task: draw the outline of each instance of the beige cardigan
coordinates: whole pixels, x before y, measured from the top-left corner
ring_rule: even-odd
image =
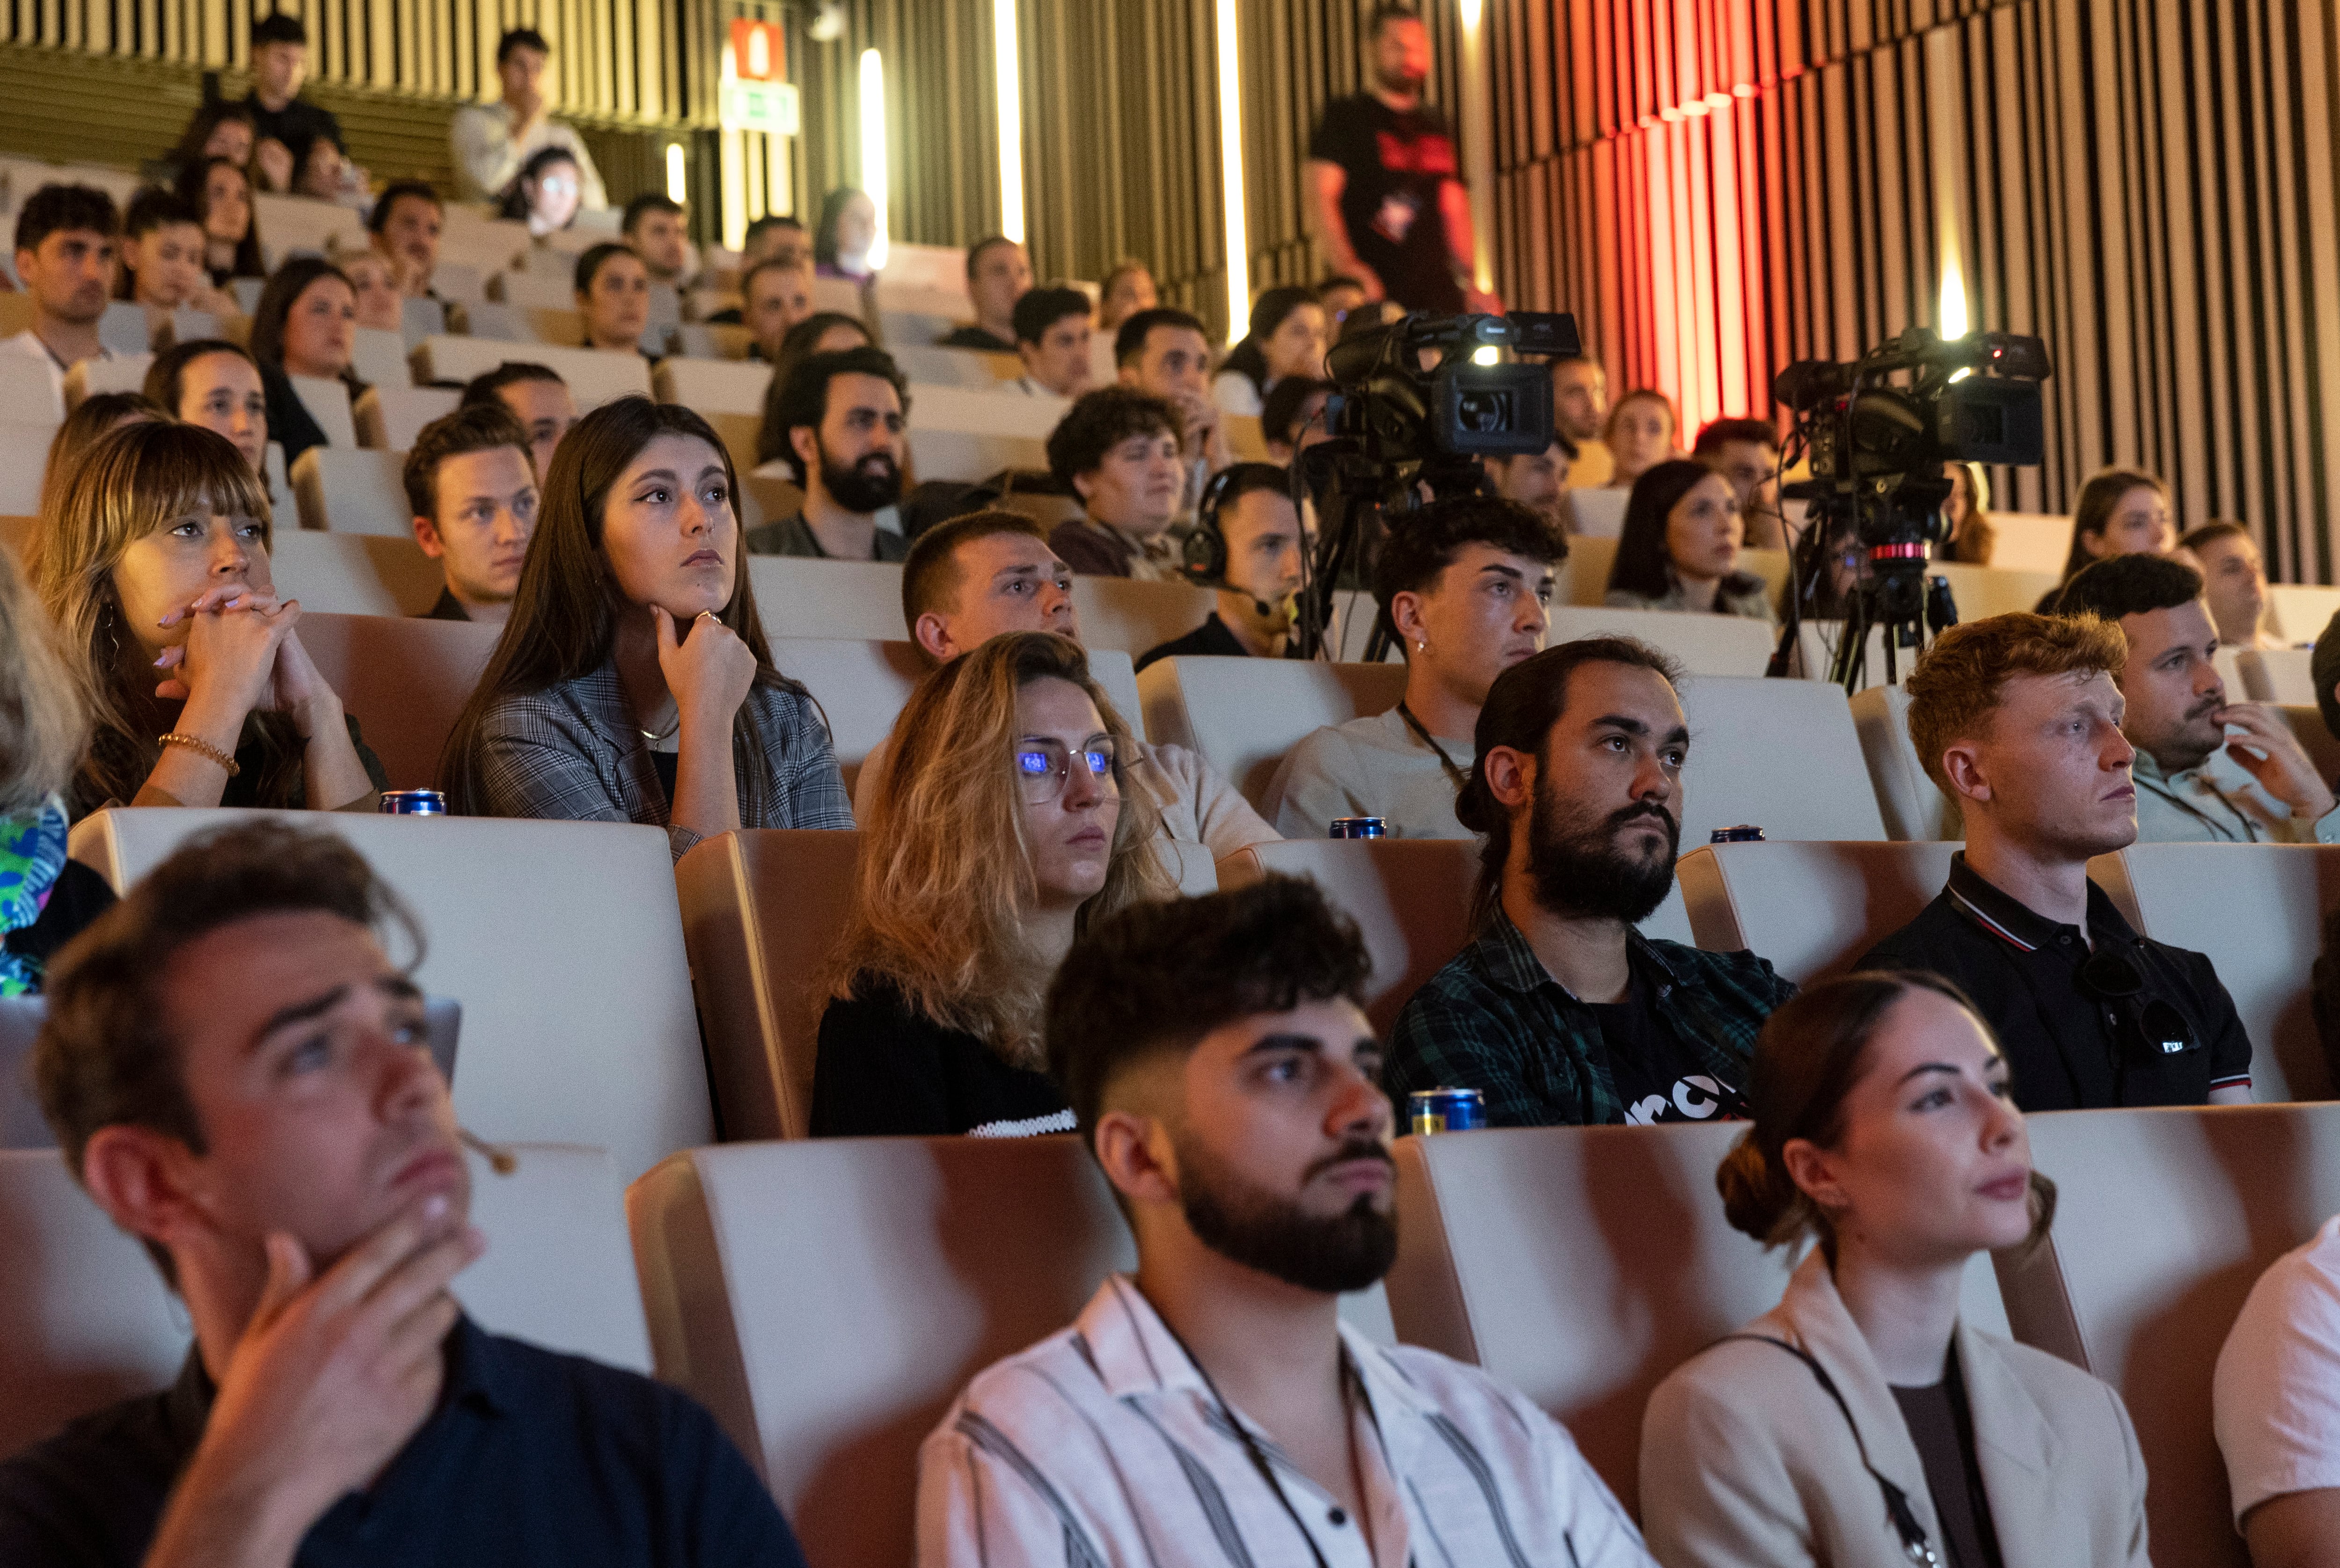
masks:
[[[1800,1360],[1772,1345],[1730,1340],[1684,1363],[1655,1390],[1644,1413],[1639,1487],[1647,1543],[1663,1568],[1909,1568],[1909,1562],[1842,1414]],[[1960,1325],[1954,1339],[1972,1416],[1977,1459],[2006,1568],[2144,1568],[2147,1563],[2145,1467],[2127,1411],[2111,1387],[2054,1356]],[[1903,1491],[1938,1554],[1945,1548],[1920,1459],[1891,1392],[1817,1250],[1797,1269],[1780,1305],[1745,1331],[1797,1344],[1821,1363],[1844,1397],[1874,1467]]]

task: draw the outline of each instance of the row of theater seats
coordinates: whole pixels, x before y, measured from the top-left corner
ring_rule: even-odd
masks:
[[[484,1326],[664,1376],[708,1404],[776,1494],[818,1568],[873,1568],[909,1557],[917,1445],[972,1373],[1069,1322],[1104,1274],[1134,1262],[1132,1243],[1096,1170],[1072,1137],[1026,1140],[887,1139],[735,1144],[680,1151],[630,1184],[620,1209],[616,1169],[599,1150],[524,1144],[513,1176],[476,1175],[475,1215],[491,1245],[455,1288]],[[1384,1287],[1343,1305],[1351,1322],[1481,1365],[1562,1421],[1629,1509],[1638,1504],[1639,1420],[1649,1392],[1677,1364],[1777,1302],[1790,1263],[1727,1227],[1711,1178],[1737,1128],[1715,1126],[1500,1131],[1403,1139],[1397,1146],[1400,1255]],[[2052,1241],[2032,1259],[1977,1259],[1965,1280],[1962,1315],[2091,1370],[2124,1395],[2147,1465],[2149,1524],[2157,1558],[2202,1568],[2246,1568],[2210,1425],[2210,1377],[2219,1346],[2256,1275],[2340,1207],[2340,1105],[2040,1115],[2029,1122],[2035,1165],[2059,1183],[2060,1208]],[[107,1399],[167,1383],[187,1342],[183,1323],[142,1252],[104,1221],[49,1152],[0,1153],[0,1313],[12,1349],[0,1369],[0,1454]]]

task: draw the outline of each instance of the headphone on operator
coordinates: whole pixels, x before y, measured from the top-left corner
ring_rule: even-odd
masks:
[[[1272,489],[1282,494],[1286,489],[1285,471],[1275,465],[1253,461],[1232,463],[1209,479],[1198,500],[1195,521],[1183,541],[1180,571],[1183,580],[1196,586],[1224,588],[1230,561],[1227,546],[1220,523],[1220,512],[1234,485],[1247,479],[1255,481],[1246,488]]]

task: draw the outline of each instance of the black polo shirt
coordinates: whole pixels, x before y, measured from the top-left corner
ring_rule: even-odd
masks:
[[[441,1403],[370,1491],[345,1494],[310,1528],[295,1556],[296,1568],[382,1564],[611,1565],[768,1564],[802,1568],[803,1560],[785,1520],[744,1459],[704,1409],[680,1392],[619,1369],[487,1334],[464,1318],[449,1335],[447,1380]],[[194,1351],[173,1388],[108,1407],[0,1465],[0,1563],[135,1568],[147,1552],[173,1484],[197,1447],[216,1391]]]
[[[2212,1088],[2250,1085],[2251,1045],[2233,1004],[2206,956],[2144,938],[2131,928],[2100,888],[2088,884],[2087,932],[2044,918],[1970,869],[1962,852],[1955,855],[1947,888],[1917,918],[1870,950],[1859,962],[1862,968],[1930,970],[1958,984],[1990,1025],[2009,1064],[2017,1103],[2026,1111],[2206,1103]],[[2201,1047],[2144,1061],[2129,1059],[2123,1043],[2137,1032],[2125,1022],[2156,1000],[2175,1007]],[[2091,956],[2092,946],[2126,956],[2145,985],[2126,1010],[2083,989],[2077,973]]]

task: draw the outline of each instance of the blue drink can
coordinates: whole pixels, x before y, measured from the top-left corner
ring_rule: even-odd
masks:
[[[1409,1097],[1409,1129],[1417,1135],[1477,1129],[1486,1126],[1482,1094],[1476,1089],[1443,1087],[1413,1092]]]
[[[1375,816],[1333,819],[1329,824],[1328,837],[1336,839],[1382,839],[1388,836],[1384,819]]]
[[[448,814],[444,792],[433,789],[382,791],[380,797],[379,811],[382,814],[442,816]]]
[[[1742,825],[1714,829],[1710,836],[1710,843],[1764,842],[1766,837],[1760,826]]]

